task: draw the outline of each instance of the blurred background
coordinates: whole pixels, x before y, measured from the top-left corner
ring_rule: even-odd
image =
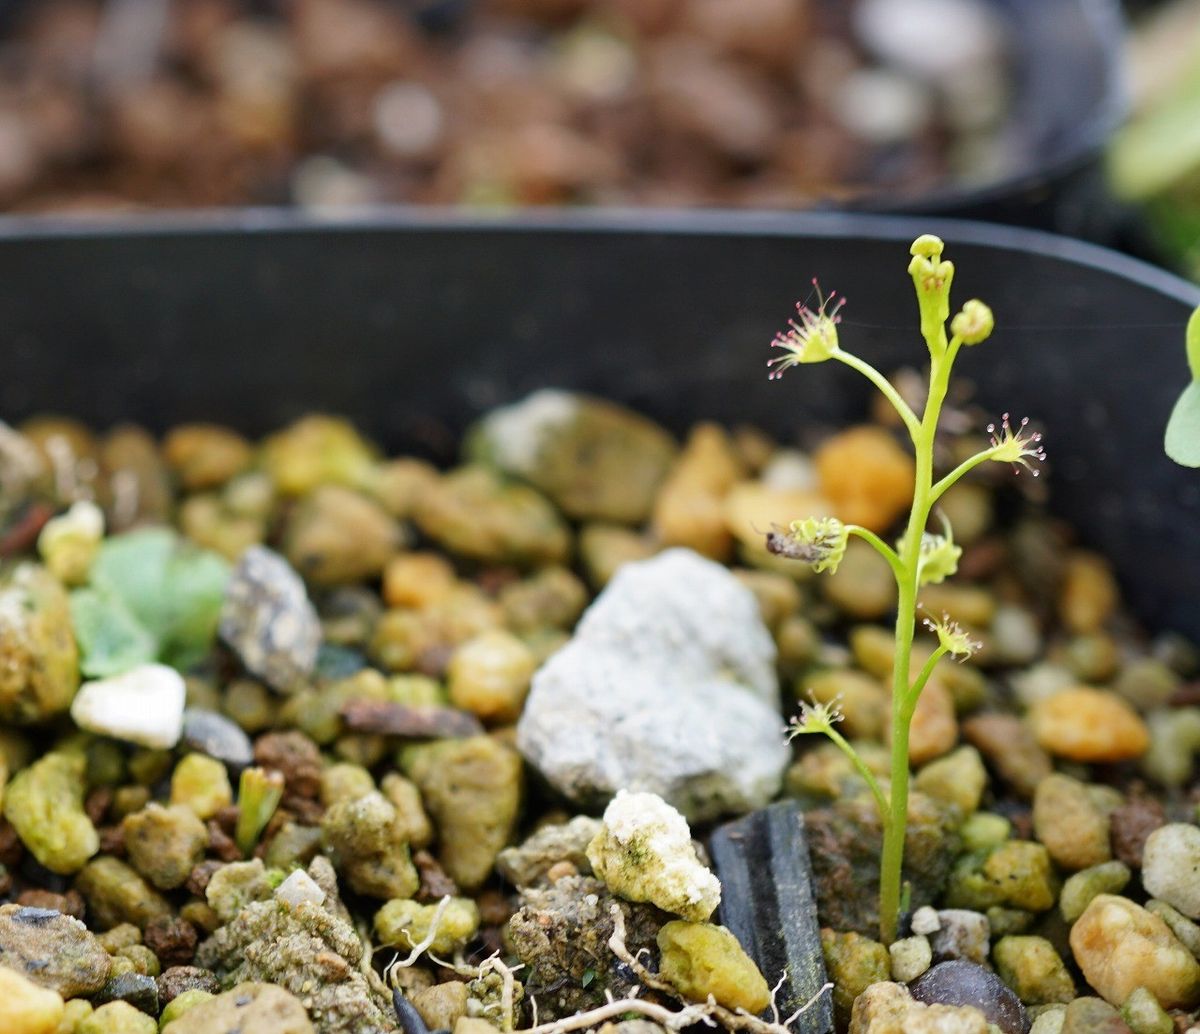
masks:
[[[516,206],[704,206],[785,209],[842,207],[929,211],[1031,223],[1116,245],[1200,276],[1200,0],[1120,4],[1112,0],[338,0],[0,0],[0,210],[30,214],[285,205],[320,211],[392,203],[507,209]]]

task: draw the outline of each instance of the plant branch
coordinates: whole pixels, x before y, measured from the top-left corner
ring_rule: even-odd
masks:
[[[840,349],[832,355],[835,358],[866,376],[890,402],[905,425],[911,438],[916,443],[920,430],[920,421],[892,384],[875,367],[849,352]]]
[[[906,702],[910,708],[915,708],[916,703],[938,663],[948,652],[946,647],[939,645],[927,660],[906,694]]]
[[[898,582],[903,578],[904,572],[898,554],[877,535],[868,529],[857,525],[850,524],[845,526],[847,533],[859,537],[873,546],[876,550],[888,563],[892,570],[893,575]]]
[[[981,451],[961,463],[953,470],[938,481],[931,489],[931,503],[935,504],[945,492],[970,471],[983,463],[993,459],[996,449],[992,447]]]
[[[881,788],[875,776],[866,765],[850,743],[831,726],[823,730],[825,734],[842,752],[850,761],[854,768],[867,784],[874,798],[882,819],[887,824],[889,811],[888,800]]]

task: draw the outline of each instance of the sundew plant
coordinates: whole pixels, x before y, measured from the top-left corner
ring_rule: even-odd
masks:
[[[835,727],[840,715],[835,706],[804,704],[790,727],[790,736],[820,732],[847,755],[872,792],[880,813],[883,833],[880,882],[880,935],[886,945],[895,940],[901,906],[901,874],[908,812],[909,732],[917,703],[938,662],[946,655],[965,660],[978,647],[965,630],[945,616],[924,618],[924,624],[936,635],[937,646],[915,676],[911,670],[912,649],[918,618],[920,588],[939,583],[955,573],[961,550],[944,515],[939,514],[938,529],[930,531],[931,515],[942,496],[974,467],[989,461],[1004,462],[1037,475],[1036,463],[1044,459],[1039,434],[1030,431],[1026,420],[1014,425],[1006,414],[999,425],[989,425],[990,444],[935,481],[934,443],[952,369],[962,347],[978,345],[990,336],[994,323],[992,312],[981,300],[967,301],[951,321],[949,302],[954,266],[942,257],[943,241],[925,234],[912,243],[909,271],[916,289],[922,333],[930,356],[927,399],[919,417],[877,369],[841,347],[838,331],[843,300],[817,294],[818,308],[798,305],[798,317],[772,343],[781,353],[769,362],[773,380],[793,366],[834,360],[848,365],[869,379],[896,409],[916,453],[912,507],[905,530],[894,548],[869,529],[830,518],[804,517],[767,534],[769,551],[807,563],[817,572],[836,570],[851,535],[865,540],[886,560],[896,580],[897,598],[892,696],[890,779],[883,786]]]

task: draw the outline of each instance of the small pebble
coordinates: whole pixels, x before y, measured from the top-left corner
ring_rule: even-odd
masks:
[[[0,966],[0,1030],[13,1034],[55,1034],[64,1012],[64,1001],[57,992],[37,986],[18,971],[7,966]]]
[[[1070,945],[1077,964],[1090,985],[1112,1005],[1121,1005],[1136,988],[1145,987],[1167,1008],[1190,1008],[1200,1002],[1200,965],[1174,935],[1163,920],[1126,898],[1104,894],[1095,897],[1071,929]]]
[[[1047,849],[1055,863],[1065,869],[1073,871],[1097,865],[1111,858],[1109,818],[1094,803],[1085,784],[1061,773],[1053,773],[1037,785],[1033,805],[1033,821],[1035,834]]]
[[[1075,985],[1060,955],[1048,940],[1034,936],[1004,936],[993,947],[992,958],[1001,979],[1017,993],[1023,1003],[1033,1005],[1070,1002],[1075,996]]]
[[[1121,1008],[1121,1015],[1134,1034],[1174,1034],[1176,1028],[1169,1014],[1164,1011],[1153,994],[1144,988],[1138,988],[1129,997]]]
[[[303,904],[309,904],[319,906],[325,901],[326,894],[303,869],[296,869],[281,883],[274,893],[276,899],[296,908]]]
[[[998,713],[983,713],[969,718],[962,723],[962,732],[965,739],[978,748],[999,776],[1023,797],[1032,798],[1037,786],[1052,770],[1052,762],[1026,725],[1016,716]]]
[[[1149,744],[1149,735],[1145,723],[1122,698],[1111,692],[1084,687],[1077,687],[1061,691],[1034,705],[1029,714],[1029,720],[1038,743],[1045,749],[1057,756],[1084,763],[1110,763],[1139,758],[1145,752]]]
[[[1194,756],[1200,748],[1200,707],[1188,707],[1154,710],[1147,715],[1147,722],[1150,739],[1149,747],[1141,761],[1142,769],[1149,778],[1168,787],[1182,786],[1192,779],[1195,771]]]
[[[930,1005],[914,999],[907,987],[899,983],[880,981],[870,984],[855,1001],[849,1025],[849,1034],[891,1034],[896,1031],[905,1034],[989,1034],[989,1025],[983,1013],[972,1004],[955,1005],[939,1004]]]
[[[301,687],[313,671],[322,634],[319,619],[307,595],[303,581],[282,556],[261,545],[246,550],[231,574],[221,612],[219,631],[221,636],[236,652],[247,669],[283,692],[293,692]]]
[[[194,750],[220,761],[236,771],[250,765],[253,760],[253,747],[248,736],[234,721],[216,712],[194,708],[187,708],[184,713],[182,737],[184,744]]]
[[[1100,894],[1120,894],[1131,878],[1130,868],[1120,861],[1109,861],[1075,873],[1066,880],[1061,891],[1059,903],[1060,912],[1066,922],[1072,923],[1081,916],[1093,899]]]
[[[1034,1018],[1028,1034],[1061,1034],[1065,1022],[1066,1006],[1048,1006]]]
[[[983,964],[988,958],[991,933],[989,919],[982,913],[965,909],[944,909],[936,913],[938,927],[930,939],[934,958],[939,962],[959,960]]]
[[[174,747],[181,737],[186,690],[183,679],[175,669],[159,664],[143,664],[118,676],[82,683],[71,707],[71,715],[77,726],[88,731],[148,747],[168,749]]]
[[[1104,558],[1079,550],[1068,557],[1059,599],[1059,614],[1065,625],[1079,635],[1098,631],[1113,613],[1119,598],[1119,591],[1110,566]]]
[[[926,905],[919,908],[913,913],[911,924],[912,933],[916,935],[925,936],[935,933],[940,930],[941,926],[937,911],[931,906]]]
[[[75,1034],[157,1034],[158,1026],[154,1018],[125,1001],[120,1000],[103,1003],[79,1023],[75,1030]]]
[[[1152,898],[1146,902],[1145,909],[1162,919],[1180,941],[1196,958],[1200,961],[1200,925],[1192,921],[1165,902]]]
[[[1145,843],[1150,834],[1166,822],[1165,810],[1159,800],[1140,794],[1134,794],[1110,814],[1110,818],[1113,853],[1117,859],[1134,870],[1141,869]]]
[[[958,1006],[970,1005],[978,1009],[1005,1034],[1025,1034],[1028,1022],[1024,1007],[1015,993],[1001,981],[997,975],[980,965],[965,961],[948,961],[937,964],[920,977],[911,987],[913,998],[927,1004],[937,1003]]]
[[[126,972],[111,978],[92,999],[95,1005],[120,1001],[126,1003],[149,1016],[157,1016],[159,1008],[157,983],[154,977],[137,972]]]
[[[925,936],[916,935],[897,940],[888,947],[891,958],[891,972],[894,980],[905,983],[915,980],[929,968],[932,962],[932,949],[929,941]]]
[[[1188,823],[1172,823],[1162,826],[1150,834],[1146,841],[1142,862],[1142,882],[1147,892],[1171,905],[1183,914],[1193,919],[1200,918],[1200,828]]]

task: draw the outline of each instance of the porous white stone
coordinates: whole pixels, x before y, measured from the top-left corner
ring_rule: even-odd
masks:
[[[642,562],[624,565],[580,621],[574,637],[536,672],[518,729],[518,747],[558,790],[577,802],[594,805],[608,801],[620,789],[656,793],[694,822],[731,812],[743,812],[766,804],[777,792],[791,755],[783,737],[773,639],[762,621],[754,595],[725,568],[686,549],[674,549]]]
[[[1169,823],[1153,831],[1146,840],[1142,860],[1142,883],[1147,892],[1152,896],[1166,902],[1191,919],[1200,918],[1200,827],[1187,823]]]
[[[680,813],[655,794],[620,791],[606,809],[601,830],[588,846],[587,856],[594,872],[613,893],[630,901],[651,903],[664,910],[695,922],[707,921],[720,902],[721,890],[717,877],[701,863],[694,848],[688,823]]]
[[[174,747],[181,737],[185,699],[185,685],[182,676],[173,668],[159,664],[143,664],[116,676],[82,683],[71,705],[71,715],[77,726],[88,731],[148,747],[164,749]]]

